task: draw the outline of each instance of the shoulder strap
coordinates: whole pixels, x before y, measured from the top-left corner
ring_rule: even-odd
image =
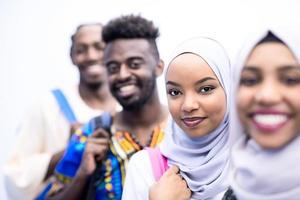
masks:
[[[53,95],[54,95],[61,110],[62,111],[69,122],[71,124],[77,122],[77,119],[66,98],[62,91],[59,89],[55,89],[53,90],[52,91]]]
[[[153,173],[156,181],[158,181],[160,178],[168,168],[167,162],[167,158],[162,155],[160,151],[159,147],[155,147],[157,148],[146,148],[147,153],[148,152],[150,160],[152,167]]]

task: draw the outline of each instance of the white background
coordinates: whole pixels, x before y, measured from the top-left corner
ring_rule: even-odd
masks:
[[[4,163],[13,144],[18,124],[23,117],[25,111],[33,100],[41,93],[55,86],[75,83],[77,79],[77,69],[71,64],[69,56],[70,37],[78,24],[88,22],[100,22],[105,23],[111,18],[130,13],[139,14],[153,21],[160,28],[161,34],[158,43],[162,58],[166,59],[176,45],[183,40],[192,36],[205,35],[218,39],[227,49],[232,60],[246,35],[260,23],[266,21],[273,21],[287,19],[300,22],[300,1],[296,0],[210,0],[81,0],[25,0],[0,0],[0,131],[0,167]],[[158,82],[162,99],[165,103],[163,80],[161,77]],[[6,199],[5,192],[3,188],[2,178],[0,173],[0,199]]]

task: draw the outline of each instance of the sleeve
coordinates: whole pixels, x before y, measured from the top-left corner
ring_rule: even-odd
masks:
[[[93,125],[92,120],[86,124],[81,128],[76,130],[72,136],[69,142],[65,152],[62,158],[56,166],[55,171],[54,177],[48,185],[42,191],[39,195],[37,199],[44,199],[48,196],[52,196],[58,193],[68,184],[72,181],[76,174],[80,166],[82,159],[83,154],[86,146],[87,137],[92,134],[93,130]]]
[[[122,200],[148,200],[150,186],[155,183],[151,165],[148,154],[145,150],[143,150],[133,155],[129,162],[126,174],[125,182],[122,196]]]
[[[39,105],[34,107],[28,114],[24,121],[19,130],[18,136],[13,152],[4,166],[4,182],[8,195],[10,199],[32,199],[36,194],[38,189],[41,185],[46,174],[51,157],[50,152],[44,152],[43,147],[45,138],[44,131],[44,123],[43,114]]]

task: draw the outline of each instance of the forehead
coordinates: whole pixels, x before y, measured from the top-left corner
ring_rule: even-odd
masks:
[[[250,66],[252,66],[260,68],[264,67],[268,67],[268,69],[273,69],[269,66],[277,67],[289,65],[293,65],[297,64],[297,62],[296,58],[288,47],[282,43],[274,42],[267,42],[258,45],[254,48],[248,57],[245,63],[245,65]]]
[[[80,28],[75,35],[74,40],[75,43],[88,43],[96,41],[101,41],[101,35],[102,27],[99,25],[87,25]]]
[[[166,79],[169,80],[176,80],[182,82],[190,82],[190,81],[194,82],[205,77],[212,77],[217,78],[211,68],[203,58],[195,54],[191,53],[185,53],[178,56],[169,64],[166,75]]]
[[[137,57],[146,58],[152,55],[151,52],[151,48],[149,42],[145,39],[118,39],[116,40],[111,42],[107,44],[107,45],[104,52],[104,60],[116,60],[120,61],[125,60],[132,57]]]

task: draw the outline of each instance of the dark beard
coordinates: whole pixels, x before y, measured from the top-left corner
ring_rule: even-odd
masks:
[[[142,83],[138,84],[141,86],[139,87],[143,87],[142,93],[138,99],[131,101],[133,102],[128,102],[125,100],[121,99],[114,95],[115,97],[122,106],[124,110],[129,111],[137,111],[144,107],[144,106],[152,97],[154,92],[156,81],[156,77],[154,73],[153,74],[150,80],[149,80],[145,83],[144,81],[144,87],[140,85],[142,85]]]

